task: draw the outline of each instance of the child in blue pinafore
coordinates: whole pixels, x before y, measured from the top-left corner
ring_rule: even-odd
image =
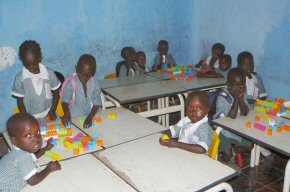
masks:
[[[41,49],[39,45],[36,41],[30,40],[22,43],[19,49],[19,56],[24,66],[21,72],[16,75],[14,83],[12,89],[12,94],[17,100],[17,104],[20,112],[26,112],[31,114],[41,123],[45,122],[45,119],[48,118],[51,120],[55,120],[57,118],[56,113],[56,109],[59,98],[59,88],[61,84],[58,79],[54,73],[54,71],[44,66],[41,62],[42,56]]]
[[[82,116],[86,116],[84,123],[84,128],[89,128],[92,124],[92,120],[101,105],[101,91],[100,86],[98,82],[94,76],[96,69],[96,61],[93,56],[88,54],[84,54],[79,58],[76,69],[76,73],[70,76],[63,85],[62,88],[63,95],[62,96],[62,103],[64,112],[64,116],[62,120],[64,124],[71,121],[71,117]]]

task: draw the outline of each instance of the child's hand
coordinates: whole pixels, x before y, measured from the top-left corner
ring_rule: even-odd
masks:
[[[69,111],[65,112],[63,117],[61,118],[63,125],[67,125],[67,123],[71,123],[71,116]]]
[[[50,162],[49,162],[46,168],[48,171],[50,173],[54,171],[61,170],[61,166],[59,162],[57,161],[53,161],[55,162],[52,161]]]
[[[254,99],[247,99],[248,103],[251,104],[255,104],[256,100]]]
[[[178,141],[174,139],[171,138],[171,139],[164,141],[160,138],[159,141],[160,144],[164,146],[166,146],[172,148],[176,148],[178,143]]]
[[[92,126],[92,119],[88,117],[87,117],[84,122],[83,128],[86,129]]]
[[[47,145],[45,147],[45,151],[49,150],[53,148],[53,144],[50,143],[53,141],[53,137],[49,138],[49,140],[47,141]]]
[[[55,111],[51,110],[50,110],[47,115],[46,118],[50,120],[51,121],[55,121],[57,118]]]

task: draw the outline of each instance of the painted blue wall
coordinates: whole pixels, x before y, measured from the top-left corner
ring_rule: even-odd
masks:
[[[97,71],[98,78],[103,78],[106,74],[114,72],[116,62],[121,60],[120,53],[121,48],[129,45],[134,47],[138,50],[143,50],[147,55],[147,63],[151,66],[154,55],[157,53],[157,44],[159,40],[164,39],[168,40],[170,44],[170,52],[174,53],[176,61],[181,64],[187,64],[191,62],[193,54],[191,54],[193,33],[191,26],[193,22],[193,2],[190,0],[179,1],[171,0],[148,0],[144,1],[126,0],[118,1],[120,0],[73,0],[52,0],[46,1],[34,0],[20,1],[13,0],[9,1],[0,1],[0,47],[9,46],[14,48],[18,53],[18,47],[24,40],[33,39],[39,42],[41,46],[43,54],[43,63],[48,66],[61,72],[66,76],[74,71],[74,67],[79,56],[84,53],[90,53],[96,57],[98,66]],[[22,66],[21,62],[17,59],[16,64],[0,72],[0,123],[2,131],[7,118],[12,114],[12,110],[16,105],[16,100],[12,99],[10,95],[11,88],[14,80],[14,76],[21,70]]]
[[[236,59],[238,54],[243,51],[250,51],[254,56],[256,70],[262,77],[268,93],[272,97],[278,97],[290,99],[290,78],[286,77],[290,74],[290,67],[289,63],[290,59],[290,14],[289,10],[290,6],[289,0],[282,0],[278,1],[268,0],[258,0],[230,1],[232,0],[206,1],[199,0],[194,2],[194,21],[193,30],[195,35],[193,43],[194,45],[195,61],[208,56],[211,52],[211,45],[217,42],[223,43],[226,47],[226,52],[232,56],[234,66],[236,66]]]

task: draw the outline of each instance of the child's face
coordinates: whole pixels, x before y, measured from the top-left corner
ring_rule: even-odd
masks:
[[[225,60],[227,59],[224,58],[220,60],[219,63],[219,69],[222,71],[227,71],[230,67],[230,63]]]
[[[135,52],[131,50],[127,50],[125,53],[126,57],[126,61],[130,63],[135,61]]]
[[[22,61],[25,68],[30,72],[34,74],[36,74],[40,73],[39,65],[40,59],[40,58],[30,53],[25,54]]]
[[[209,110],[209,106],[208,106],[204,103],[202,98],[199,96],[195,96],[188,102],[187,109],[187,115],[192,122],[195,123],[199,121],[205,117],[208,114]]]
[[[145,66],[146,64],[146,57],[143,56],[145,55],[138,55],[136,59],[136,60],[139,65]]]
[[[35,153],[41,148],[42,144],[42,138],[40,133],[40,129],[38,124],[34,122],[27,121],[23,123],[20,131],[18,131],[14,137],[11,137],[12,143],[14,145],[24,151],[30,152],[31,153]]]
[[[82,84],[86,84],[94,74],[95,72],[92,68],[90,64],[88,64],[80,63],[77,68],[77,74]]]
[[[243,71],[247,76],[247,77],[251,78],[252,75],[251,75],[254,71],[254,63],[252,58],[248,57],[244,58],[241,64],[241,68]]]
[[[236,76],[232,78],[228,81],[227,86],[229,91],[231,95],[235,95],[237,92],[237,94],[244,93],[246,89],[245,80],[245,78],[241,78],[240,76]]]
[[[158,51],[160,55],[166,55],[168,52],[168,48],[169,50],[168,45],[164,44],[162,44],[158,47]]]
[[[214,59],[218,59],[223,55],[223,51],[219,49],[214,49],[212,52],[212,58]]]

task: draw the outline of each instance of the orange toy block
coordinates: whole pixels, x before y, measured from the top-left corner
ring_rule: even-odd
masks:
[[[98,118],[94,118],[93,121],[93,122],[97,123],[101,123],[102,122],[102,118],[100,117],[96,117]]]
[[[104,146],[104,142],[101,140],[97,140],[97,142],[96,142],[99,147],[103,147]]]
[[[247,128],[251,128],[252,127],[252,123],[250,122],[246,122],[246,126]]]
[[[268,129],[267,131],[267,135],[270,136],[274,135],[273,134],[272,129]]]
[[[260,121],[260,116],[255,116],[255,121]]]
[[[283,128],[285,131],[290,132],[290,126],[286,125],[284,125]]]
[[[177,77],[173,76],[172,75],[171,80],[176,80],[176,78]]]
[[[51,120],[49,116],[46,117],[46,122],[51,122]]]
[[[80,151],[78,148],[77,148],[73,149],[73,151],[74,155],[78,155]]]
[[[282,128],[281,127],[277,127],[276,132],[278,133],[282,132]]]

